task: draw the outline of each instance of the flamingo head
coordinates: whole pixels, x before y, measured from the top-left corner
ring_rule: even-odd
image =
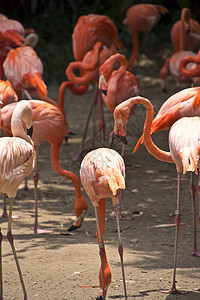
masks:
[[[127,121],[128,115],[127,117],[127,113],[123,110],[120,110],[119,104],[115,109],[113,114],[114,116],[114,134],[119,137],[121,141],[125,144],[127,144],[127,139],[126,139],[124,127]]]

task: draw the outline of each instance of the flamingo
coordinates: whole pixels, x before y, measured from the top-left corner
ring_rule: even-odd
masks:
[[[28,299],[26,290],[21,270],[15,248],[13,240],[12,229],[12,211],[14,198],[16,197],[17,191],[19,186],[26,176],[27,177],[33,170],[34,166],[36,157],[33,142],[24,129],[24,123],[27,129],[31,129],[32,125],[32,109],[30,103],[22,100],[16,104],[11,120],[11,130],[14,137],[0,137],[0,159],[1,161],[0,166],[1,170],[0,183],[0,193],[6,193],[10,199],[10,203],[8,225],[7,237],[12,249],[12,250],[17,267],[21,283],[24,296],[24,300]],[[2,256],[0,259],[0,298],[3,299],[2,272]],[[3,237],[1,232],[0,235],[0,244]]]
[[[182,117],[187,116],[185,117],[200,116],[200,87],[195,87],[191,88],[187,88],[180,91],[174,94],[166,100],[160,108],[152,123],[151,134],[155,133],[162,130],[168,130],[173,124],[175,122]],[[138,141],[134,149],[134,153],[138,149],[140,145],[143,141],[143,134]]]
[[[138,36],[139,32],[145,32],[145,36],[144,41],[145,42],[149,33],[158,21],[160,20],[161,16],[163,16],[168,13],[169,13],[168,9],[163,6],[159,5],[143,4],[138,4],[132,6],[127,10],[126,17],[123,22],[123,24],[128,26],[130,30],[132,37],[133,44],[132,48],[132,52],[128,67],[131,71],[133,64],[133,63],[138,53],[139,49],[139,45]]]
[[[22,46],[26,42],[24,37],[25,33],[25,29],[21,23],[15,20],[8,19],[7,17],[3,15],[0,20],[0,40],[1,44],[0,57],[0,79],[2,80],[4,77],[3,67],[3,63],[7,55],[11,48],[15,48],[17,46]]]
[[[170,152],[164,151],[158,148],[153,142],[151,138],[151,134],[154,111],[152,104],[148,99],[141,97],[133,97],[121,103],[115,108],[114,113],[115,126],[114,128],[115,134],[123,135],[123,127],[126,122],[131,109],[135,104],[139,103],[144,105],[147,111],[144,127],[144,143],[149,153],[156,157],[159,160],[171,163],[175,163],[178,175],[177,198],[177,206],[175,212],[175,217],[176,233],[175,237],[174,260],[174,267],[172,288],[164,292],[172,294],[182,293],[176,289],[176,266],[177,256],[178,236],[178,232],[180,224],[180,189],[181,175],[182,169],[184,175],[187,171],[197,173],[197,169],[200,149],[199,146],[200,132],[199,134],[200,121],[200,117],[184,117],[175,122],[171,128],[169,134],[169,142]],[[193,256],[200,256],[200,254],[197,250],[196,237],[196,220],[195,199],[192,194],[194,226],[194,241]],[[199,217],[199,223],[200,221],[200,215]]]
[[[102,42],[103,45],[110,49],[116,50],[120,50],[124,47],[119,37],[116,25],[114,23],[108,16],[104,15],[92,14],[84,15],[80,16],[74,28],[73,35],[72,33],[73,51],[74,57],[76,61],[82,61],[86,53],[92,49],[97,42]]]
[[[106,105],[111,112],[113,112],[116,106],[123,101],[131,97],[139,95],[140,91],[140,85],[137,77],[127,70],[128,68],[128,63],[125,56],[118,53],[109,57],[101,66],[99,70],[99,86],[102,93],[102,97]],[[117,70],[115,65],[119,62],[120,66]]]
[[[179,34],[177,31],[177,26],[175,26],[175,31],[172,27],[172,42],[177,44],[176,45],[175,47],[176,51],[171,57],[166,60],[163,66],[160,71],[159,77],[161,81],[161,87],[164,92],[166,91],[166,85],[165,81],[169,71],[174,78],[176,82],[178,88],[180,88],[182,82],[183,83],[190,83],[192,82],[198,85],[200,82],[200,78],[193,78],[188,76],[184,76],[180,71],[180,65],[182,60],[189,56],[196,56],[196,53],[195,53],[190,50],[186,50],[188,47],[187,46],[190,40],[188,36],[185,31],[187,26],[184,24],[190,24],[190,12],[189,10],[184,8],[182,11],[181,17],[182,21],[180,26],[178,26],[179,30]],[[193,68],[193,65],[189,64],[188,67],[189,70]],[[188,49],[193,49],[192,46]],[[192,41],[190,45],[193,45]],[[200,30],[199,28],[199,32],[200,34]]]
[[[37,195],[37,185],[39,176],[38,171],[37,161],[39,149],[40,145],[42,141],[48,141],[51,145],[51,164],[54,170],[61,176],[70,179],[73,183],[75,190],[76,199],[75,202],[75,209],[77,218],[73,224],[68,230],[71,231],[80,227],[87,211],[87,204],[85,200],[82,195],[81,190],[80,183],[78,177],[72,172],[66,170],[62,168],[59,162],[59,152],[65,136],[68,132],[67,130],[65,118],[61,110],[56,106],[41,100],[27,100],[31,105],[33,112],[33,120],[34,132],[32,137],[34,144],[36,147],[36,164],[33,175],[34,184],[35,204],[35,218],[34,233],[49,233],[49,231],[38,228]],[[4,131],[6,135],[11,136],[10,124],[11,116],[14,109],[17,103],[12,103],[6,106],[1,110],[2,115],[1,120],[1,127]]]
[[[175,22],[171,29],[171,33],[170,33],[173,46],[174,46],[175,52],[182,50],[180,45],[181,41],[181,37],[182,31],[185,36],[185,49],[187,49],[191,51],[194,51],[194,49],[198,44],[200,41],[200,24],[195,20],[191,18],[191,13],[189,8],[183,8],[181,12],[181,18],[179,21]]]
[[[107,197],[111,197],[115,209],[117,222],[119,245],[118,249],[121,261],[122,270],[124,287],[125,299],[127,299],[123,260],[123,247],[121,241],[118,214],[118,208],[119,198],[121,190],[125,189],[125,167],[123,159],[115,150],[107,148],[99,148],[88,153],[84,158],[81,164],[80,171],[80,176],[82,184],[88,195],[94,207],[96,219],[97,237],[100,251],[101,265],[99,273],[100,290],[97,299],[105,299],[108,287],[111,282],[111,271],[107,259],[104,244],[105,220],[105,206]]]
[[[101,100],[97,86],[98,82],[98,71],[100,66],[107,58],[118,50],[122,49],[123,45],[119,37],[116,26],[112,20],[106,15],[88,14],[90,15],[84,15],[79,18],[72,34],[73,51],[76,62],[71,62],[66,70],[66,74],[69,80],[78,85],[83,84],[88,86],[91,82],[95,84],[95,91],[85,128],[79,152],[77,157],[82,156],[84,149],[84,145],[87,133],[89,122],[96,104],[98,104],[99,114],[99,126],[102,140],[104,137],[104,133],[102,130],[105,122],[103,116],[102,105]],[[78,68],[80,71],[80,77],[76,76],[73,72]]]
[[[30,100],[31,97],[28,92],[35,92],[42,100],[44,96],[47,96],[47,89],[45,84],[42,78],[43,70],[43,66],[41,61],[36,53],[33,48],[28,46],[23,46],[25,47],[20,47],[10,50],[3,64],[3,67],[6,78],[11,82],[20,99],[20,94],[23,89],[27,95]]]
[[[140,85],[137,77],[127,70],[128,68],[128,64],[127,60],[125,56],[118,53],[109,57],[101,66],[99,70],[99,88],[102,93],[102,97],[105,103],[108,108],[112,113],[117,105],[123,101],[131,97],[139,95],[140,91]],[[122,202],[120,196],[120,201],[119,218],[129,219],[121,214],[121,208]],[[113,131],[110,136],[110,146],[112,145],[113,137]],[[124,145],[123,143],[121,155],[124,156]],[[117,69],[115,69],[116,64],[120,64],[120,67]]]

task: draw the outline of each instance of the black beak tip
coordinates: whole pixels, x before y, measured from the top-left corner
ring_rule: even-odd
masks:
[[[28,129],[27,130],[27,134],[31,137],[32,137],[33,131],[33,126],[32,126]]]
[[[107,96],[107,90],[105,90],[101,88],[100,89],[99,88],[100,92],[106,96]]]

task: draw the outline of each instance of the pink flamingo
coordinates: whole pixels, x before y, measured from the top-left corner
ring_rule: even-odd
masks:
[[[183,8],[181,12],[181,19],[174,23],[174,24],[171,29],[171,34],[170,32],[172,42],[175,50],[175,52],[182,50],[180,47],[181,39],[181,34],[184,34],[185,38],[185,49],[187,49],[191,51],[194,51],[194,49],[198,44],[200,41],[200,24],[195,20],[191,18],[191,13],[189,8]]]
[[[24,37],[25,35],[25,30],[22,24],[19,22],[15,20],[8,19],[8,18],[4,16],[4,18],[0,20],[0,41],[1,45],[0,56],[0,79],[2,79],[3,81],[4,76],[3,67],[3,63],[10,49],[14,48],[18,46],[22,46],[26,42]]]
[[[119,245],[118,249],[121,261],[123,280],[124,285],[125,299],[127,299],[127,297],[123,261],[123,248],[120,235],[118,212],[118,208],[119,198],[121,190],[125,189],[125,168],[123,158],[115,150],[107,148],[99,148],[88,153],[84,158],[81,164],[80,171],[80,176],[82,184],[91,200],[95,210],[97,233],[97,237],[100,251],[101,263],[101,267],[99,273],[100,291],[97,299],[105,299],[108,287],[111,282],[111,271],[107,259],[104,244],[105,220],[105,206],[107,197],[111,197],[115,209],[117,222]]]
[[[37,163],[37,159],[40,145],[42,141],[48,141],[51,145],[51,164],[53,168],[59,175],[69,179],[72,181],[75,189],[76,198],[75,203],[75,207],[76,215],[77,219],[69,229],[70,231],[80,227],[81,225],[88,207],[86,202],[82,195],[79,180],[77,176],[73,173],[62,168],[59,162],[59,154],[60,148],[67,133],[66,120],[64,115],[60,109],[56,106],[51,104],[44,101],[36,100],[27,100],[31,105],[33,112],[33,124],[34,130],[32,138],[35,146],[36,146],[36,164],[33,175],[35,196],[35,218],[34,233],[47,233],[50,231],[39,229],[38,225],[37,200],[37,185],[39,176],[38,172]],[[11,135],[10,124],[11,117],[13,110],[16,105],[17,104],[13,103],[5,106],[2,110],[1,127],[4,131],[6,135]]]
[[[163,16],[169,12],[168,9],[163,6],[159,5],[143,4],[137,4],[132,6],[127,10],[126,17],[123,22],[123,24],[128,26],[130,30],[132,37],[133,44],[131,57],[129,61],[129,66],[128,66],[131,71],[133,64],[133,63],[138,53],[139,47],[139,37],[138,39],[139,32],[145,32],[145,35],[143,43],[143,45],[146,41],[149,33],[158,21],[160,20],[161,16]]]
[[[43,72],[43,66],[41,61],[36,53],[33,48],[28,46],[20,47],[10,50],[3,64],[3,67],[6,78],[11,82],[14,88],[18,94],[19,99],[22,89],[27,94],[29,99],[32,99],[29,93],[33,92],[37,94],[41,100],[43,97],[47,96],[47,89],[45,84],[42,78]]]
[[[144,143],[148,151],[159,160],[171,163],[175,163],[178,175],[177,198],[177,204],[175,212],[175,218],[176,232],[175,239],[174,262],[174,270],[172,287],[165,293],[182,293],[176,289],[176,266],[177,256],[178,234],[180,223],[180,189],[181,175],[182,169],[184,175],[187,171],[197,173],[198,162],[199,158],[200,121],[200,117],[187,117],[180,119],[174,123],[169,132],[169,142],[170,152],[164,151],[158,148],[153,142],[151,138],[151,131],[154,113],[153,107],[151,103],[148,99],[141,97],[135,97],[127,100],[118,105],[114,111],[115,127],[115,134],[123,135],[123,127],[126,122],[131,109],[135,104],[139,103],[144,105],[147,111],[143,134]],[[200,256],[200,254],[197,250],[196,237],[196,220],[195,199],[192,194],[194,227],[194,241],[193,256]],[[200,221],[200,215],[199,217],[199,223]]]
[[[21,183],[33,170],[36,158],[35,155],[34,145],[31,139],[27,134],[24,128],[24,124],[29,130],[32,126],[32,111],[30,103],[24,100],[17,103],[13,112],[11,123],[11,130],[14,137],[0,137],[0,159],[1,161],[0,166],[1,170],[0,183],[0,192],[7,194],[10,199],[10,203],[8,225],[7,237],[12,249],[12,250],[17,267],[21,283],[24,296],[24,300],[28,300],[27,294],[21,270],[15,248],[13,240],[12,229],[12,217],[13,201],[16,196],[18,188]],[[2,272],[2,256],[0,259],[0,298],[3,299]],[[2,242],[3,235],[0,232],[0,245]]]
[[[183,83],[192,83],[192,82],[198,85],[199,85],[200,81],[200,78],[193,78],[188,76],[184,76],[182,72],[180,72],[180,65],[182,60],[189,56],[196,56],[196,53],[195,53],[190,50],[186,50],[187,48],[192,49],[193,49],[193,43],[191,42],[191,47],[188,47],[188,41],[192,41],[190,40],[193,39],[195,41],[195,37],[193,38],[189,39],[189,37],[186,32],[186,24],[189,24],[190,27],[190,12],[187,8],[183,8],[181,16],[182,19],[179,27],[175,26],[175,30],[173,27],[171,32],[172,38],[172,42],[176,45],[175,47],[176,51],[171,57],[166,60],[163,66],[160,71],[160,75],[159,75],[161,82],[161,87],[163,91],[166,91],[166,84],[165,82],[169,71],[175,80],[178,88],[180,88],[182,82]],[[192,64],[188,65],[188,69],[194,68]],[[199,28],[199,35],[200,33],[200,26]],[[196,34],[195,34],[196,38],[197,36]],[[196,40],[197,42],[198,38]],[[199,37],[200,39],[200,34]]]

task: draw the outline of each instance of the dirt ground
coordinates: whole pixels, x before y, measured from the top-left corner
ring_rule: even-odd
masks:
[[[133,117],[128,128],[128,144],[125,148],[126,188],[122,194],[122,212],[124,216],[128,216],[131,220],[120,220],[121,231],[124,248],[124,260],[128,299],[140,299],[151,300],[164,299],[168,300],[181,299],[193,300],[200,299],[200,294],[194,288],[200,288],[200,258],[191,256],[193,243],[192,207],[189,186],[189,174],[182,176],[181,199],[181,221],[185,224],[180,227],[177,268],[177,287],[188,293],[181,295],[165,295],[159,290],[171,288],[173,272],[173,261],[175,230],[175,226],[164,226],[174,222],[174,213],[176,206],[176,192],[177,176],[175,166],[158,161],[148,153],[143,145],[133,156],[132,152],[133,148],[140,134],[137,123],[142,124],[143,116],[143,110],[139,109],[136,113],[137,119]],[[21,217],[13,220],[13,232],[15,239],[15,244],[19,258],[28,294],[28,300],[65,300],[96,299],[99,289],[98,275],[100,264],[99,252],[97,243],[94,210],[84,190],[83,194],[87,200],[89,208],[82,227],[70,234],[66,231],[74,219],[74,204],[75,196],[72,183],[68,180],[57,175],[53,170],[50,163],[50,145],[45,142],[41,145],[39,157],[40,180],[38,185],[39,209],[39,227],[53,230],[52,234],[41,234],[35,235],[33,231],[34,215],[34,206],[33,181],[30,175],[28,192],[19,191],[15,200],[13,214]],[[62,167],[79,175],[80,162],[74,162],[72,159],[79,149],[84,128],[94,90],[91,88],[84,96],[75,96],[67,92],[65,104],[70,130],[76,133],[67,143],[63,143],[60,153],[60,160]],[[107,199],[107,214],[105,238],[105,242],[108,259],[112,273],[112,282],[109,286],[106,299],[124,299],[124,295],[120,262],[118,251],[118,242],[116,224],[113,206],[110,199]],[[14,260],[6,235],[7,229],[7,221],[1,217],[1,227],[4,237],[2,245],[3,251],[3,276],[4,300],[23,300],[23,295]],[[161,91],[157,74],[150,77],[146,73],[138,77],[141,83],[141,94],[151,100],[157,112],[162,103],[171,95],[178,91],[173,80],[169,78],[167,94]],[[168,150],[167,132],[155,134],[154,139],[155,143],[164,149]],[[57,100],[58,86],[51,85],[49,89],[49,96]],[[107,111],[106,116],[108,120],[106,133],[110,132],[114,126]],[[114,148],[120,152],[121,144],[116,140]],[[87,150],[92,150],[93,144],[90,140],[86,145]],[[103,145],[95,140],[95,148]],[[200,236],[198,227],[198,241]]]

